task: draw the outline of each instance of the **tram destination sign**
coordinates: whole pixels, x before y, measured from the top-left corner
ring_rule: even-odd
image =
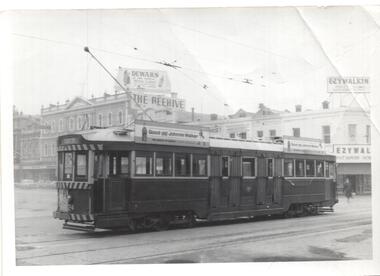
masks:
[[[174,146],[203,147],[209,147],[209,131],[207,130],[192,126],[187,126],[175,124],[161,123],[157,122],[141,121],[135,121],[135,142],[139,143],[154,144],[165,144]]]
[[[301,153],[320,154],[324,154],[327,152],[326,151],[322,142],[318,139],[307,138],[303,138],[288,136],[284,136],[284,151],[287,152]]]

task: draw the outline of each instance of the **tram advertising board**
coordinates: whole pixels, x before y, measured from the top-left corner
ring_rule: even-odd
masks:
[[[324,154],[327,152],[326,151],[323,144],[320,139],[303,138],[287,136],[284,136],[284,151],[287,152],[301,153],[320,154]]]

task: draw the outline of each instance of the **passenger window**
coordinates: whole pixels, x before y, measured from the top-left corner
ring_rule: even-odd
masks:
[[[306,176],[310,177],[314,177],[315,175],[315,167],[314,160],[306,160]]]
[[[109,174],[112,175],[117,175],[117,156],[115,155],[110,155],[109,170]]]
[[[324,177],[324,165],[323,161],[316,161],[316,173],[317,177]]]
[[[129,172],[129,158],[126,156],[121,156],[120,161],[120,173],[123,174],[128,174]]]
[[[273,177],[273,159],[267,159],[267,176],[269,177]]]
[[[76,155],[76,159],[75,176],[76,180],[85,180],[87,177],[87,156],[86,152],[77,152]]]
[[[228,177],[229,175],[229,157],[227,156],[223,156],[222,159],[222,176],[224,177]]]
[[[247,177],[251,177],[255,176],[255,158],[242,158],[243,176]]]
[[[285,159],[284,162],[284,176],[289,177],[290,177],[294,176],[293,159]]]
[[[73,164],[73,153],[71,152],[65,152],[64,155],[64,172],[63,179],[66,180],[72,180]]]
[[[129,160],[128,156],[125,155],[128,153],[114,153],[110,155],[109,174],[112,175],[129,174]]]
[[[94,175],[96,178],[104,176],[103,175],[103,154],[99,153],[96,153],[95,155],[94,168],[95,166]]]
[[[325,177],[329,177],[330,173],[329,175],[329,167],[328,162],[325,162]]]
[[[156,176],[172,176],[172,154],[170,153],[157,153],[156,156]]]
[[[153,175],[153,157],[152,153],[138,152],[136,152],[135,164],[136,170],[135,168],[136,175]]]
[[[299,177],[304,177],[305,175],[304,160],[297,160],[295,161],[296,171],[296,176]]]
[[[328,162],[329,172],[329,176],[330,178],[334,178],[336,177],[335,174],[335,164],[332,162]]]
[[[178,176],[190,176],[190,154],[177,154],[176,152],[175,157],[175,175]]]
[[[193,155],[193,176],[207,176],[207,156],[203,155]]]

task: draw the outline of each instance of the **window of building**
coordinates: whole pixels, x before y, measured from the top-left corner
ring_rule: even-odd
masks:
[[[348,130],[349,138],[351,139],[355,139],[357,135],[357,131],[356,124],[349,124],[348,126]]]
[[[55,131],[55,121],[52,121],[51,124],[51,130],[50,128],[51,133],[54,133]]]
[[[255,158],[247,157],[243,157],[242,160],[242,162],[243,176],[248,177],[253,177],[256,175],[255,172]]]
[[[205,155],[199,155],[193,154],[193,176],[207,176],[207,156]]]
[[[295,176],[294,175],[294,163],[293,159],[284,159],[284,176],[289,177]]]
[[[235,133],[230,133],[229,136],[231,138],[235,138]]]
[[[324,162],[322,161],[316,161],[316,176],[319,177],[324,177]]]
[[[48,156],[48,144],[45,144],[44,147],[44,156]]]
[[[322,134],[323,142],[327,144],[330,144],[331,142],[330,126],[329,125],[325,125],[323,126],[322,127]]]
[[[87,156],[86,152],[76,152],[75,172],[75,176],[76,180],[84,180],[84,178],[87,178]]]
[[[366,136],[365,134],[366,142],[367,144],[371,144],[371,127],[370,125],[366,125]]]
[[[269,130],[269,136],[273,138],[274,137],[276,136],[276,130],[272,129],[273,130]]]
[[[182,154],[176,153],[175,156],[175,175],[178,176],[190,176],[190,154]]]
[[[306,160],[306,176],[309,177],[314,177],[315,175],[315,164],[314,160]]]
[[[103,118],[102,114],[98,114],[98,126],[101,127],[102,127],[102,124]]]
[[[82,120],[81,116],[78,116],[77,121],[77,129],[80,130],[81,130],[83,125],[82,124]]]
[[[247,139],[247,133],[245,132],[241,132],[240,134],[239,132],[239,137],[242,139]]]
[[[111,111],[108,115],[108,125],[111,126],[112,126],[112,115]]]
[[[73,153],[71,152],[65,152],[64,157],[64,165],[63,180],[72,180],[73,166]]]
[[[123,122],[123,112],[121,111],[120,110],[118,114],[119,124],[122,124]]]
[[[69,120],[69,130],[74,130],[74,120],[75,119],[71,118]]]
[[[136,175],[153,175],[153,154],[148,152],[136,152],[136,162],[135,167],[136,165],[135,171]]]
[[[257,131],[257,136],[258,138],[262,138],[263,136],[263,132],[264,131],[261,130]]]
[[[273,160],[271,157],[270,159],[266,159],[267,175],[269,177],[273,177]]]
[[[305,175],[305,171],[304,160],[296,160],[295,162],[295,166],[296,176],[299,177],[304,177]]]
[[[155,168],[156,176],[172,176],[172,162],[173,164],[172,157],[173,157],[171,153],[156,153],[155,164]]]
[[[300,128],[295,128],[291,129],[293,130],[293,136],[296,137],[300,137]]]
[[[61,118],[59,121],[59,131],[62,132],[63,130],[63,121]]]
[[[222,159],[222,176],[224,177],[228,177],[229,175],[229,157],[227,156],[223,156]]]

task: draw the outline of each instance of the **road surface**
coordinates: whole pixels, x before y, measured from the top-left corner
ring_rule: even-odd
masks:
[[[56,191],[52,189],[27,189],[15,188],[16,212],[16,265],[54,265],[130,263],[194,263],[239,262],[296,261],[337,260],[367,260],[372,258],[371,196],[355,196],[349,204],[343,197],[335,208],[335,212],[316,216],[285,219],[266,218],[213,223],[200,223],[197,227],[189,229],[176,228],[161,232],[147,232],[135,233],[102,231],[93,233],[86,233],[62,229],[62,221],[52,219],[52,213],[56,208]]]

